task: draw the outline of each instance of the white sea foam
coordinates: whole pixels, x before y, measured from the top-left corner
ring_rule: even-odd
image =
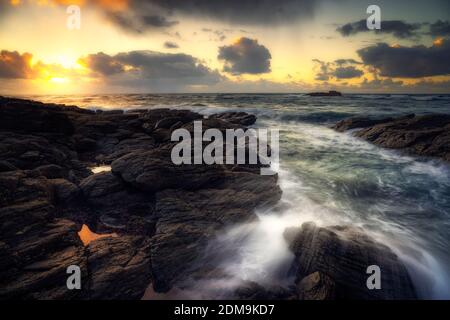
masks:
[[[205,115],[227,111],[246,111],[258,115],[258,127],[275,127],[280,129],[281,167],[279,174],[283,194],[279,205],[271,211],[257,212],[261,220],[254,224],[237,226],[220,235],[215,244],[211,244],[211,250],[228,250],[229,254],[220,262],[226,274],[223,278],[208,282],[197,283],[198,290],[190,291],[192,297],[218,297],[222,291],[232,290],[244,280],[252,280],[260,282],[283,282],[292,257],[282,237],[285,227],[298,226],[307,221],[313,221],[322,226],[337,224],[350,224],[362,227],[373,237],[391,247],[406,264],[422,297],[429,298],[450,298],[449,241],[450,202],[449,173],[448,165],[404,155],[399,152],[380,148],[347,134],[337,133],[327,127],[332,119],[340,120],[345,116],[380,116],[404,114],[413,112],[418,114],[431,112],[448,113],[450,96],[435,96],[346,95],[340,99],[311,99],[303,95],[229,95],[167,95],[61,96],[33,97],[39,100],[77,105],[84,107],[95,106],[104,110],[164,107],[195,110]]]
[[[302,124],[295,130],[288,130],[290,138],[316,149],[329,150],[334,148],[338,154],[357,154],[368,163],[366,168],[357,169],[369,176],[373,174],[371,170],[379,174],[374,180],[380,189],[389,188],[392,199],[377,198],[374,193],[373,198],[379,202],[372,204],[367,203],[363,209],[356,210],[350,200],[336,198],[336,193],[316,189],[307,185],[289,168],[280,169],[279,182],[283,192],[282,198],[278,206],[272,211],[258,212],[260,221],[251,227],[239,226],[229,230],[218,239],[223,247],[238,247],[238,253],[223,261],[224,268],[237,286],[239,279],[255,281],[259,283],[268,283],[275,281],[282,284],[292,259],[292,254],[288,249],[282,234],[286,228],[298,226],[305,222],[312,221],[320,226],[341,225],[352,225],[362,227],[368,234],[391,248],[406,265],[420,296],[424,298],[439,299],[450,297],[450,285],[448,269],[427,240],[418,238],[415,225],[406,225],[395,217],[396,214],[407,214],[414,209],[414,205],[395,201],[395,193],[399,194],[409,185],[402,185],[398,178],[407,173],[426,175],[430,178],[440,178],[447,179],[448,168],[436,166],[434,162],[418,162],[412,157],[381,149],[346,134],[340,134],[326,128]],[[330,181],[340,176],[346,176],[348,181],[364,178],[357,172],[333,172],[333,166],[318,166],[320,177],[330,176]],[[315,196],[318,192],[324,194],[320,201],[314,200],[311,195]],[[310,170],[317,163],[305,161],[306,168]],[[415,184],[415,180],[405,180],[405,184]],[[289,166],[289,158],[286,164],[282,159],[280,164]],[[347,164],[348,169],[353,167]]]

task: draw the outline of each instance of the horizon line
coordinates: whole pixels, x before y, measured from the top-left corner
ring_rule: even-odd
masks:
[[[216,95],[220,94],[225,95],[271,95],[304,94],[304,95],[315,92],[327,92],[331,90],[325,90],[323,91],[293,92],[165,92],[157,93],[159,92],[136,93],[132,92],[124,93],[63,93],[59,94],[55,93],[35,93],[13,94],[6,94],[0,93],[0,97],[6,98],[10,97],[39,96],[73,96],[96,95],[165,95]],[[450,95],[450,92],[417,93],[401,92],[350,92],[346,92],[338,91],[344,95]]]

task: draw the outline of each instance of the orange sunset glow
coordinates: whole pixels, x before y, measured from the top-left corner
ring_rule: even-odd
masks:
[[[378,79],[403,83],[390,90],[402,92],[416,91],[447,92],[448,72],[437,67],[432,72],[414,75],[400,71],[386,72],[384,65],[390,61],[374,61],[370,55],[363,55],[365,48],[375,52],[377,43],[388,43],[392,49],[389,54],[395,55],[396,50],[407,50],[412,55],[419,44],[429,51],[430,63],[437,63],[432,48],[438,48],[446,56],[450,42],[446,36],[436,31],[439,36],[435,37],[427,29],[445,28],[445,18],[439,4],[433,7],[433,16],[423,21],[412,14],[401,11],[401,5],[386,4],[382,10],[397,18],[388,20],[387,29],[374,32],[347,28],[359,28],[353,18],[363,19],[367,16],[363,5],[335,7],[332,3],[315,8],[312,16],[300,10],[307,4],[299,4],[298,13],[283,20],[274,17],[266,21],[256,16],[222,14],[206,6],[198,11],[187,3],[173,8],[163,2],[145,2],[129,0],[112,1],[108,0],[49,0],[45,1],[3,0],[2,27],[0,34],[2,41],[0,60],[0,81],[17,93],[85,93],[125,91],[134,92],[197,92],[253,92],[266,91],[268,86],[279,92],[296,92],[334,88],[351,92],[383,91],[387,89],[376,85]],[[185,65],[195,76],[183,80],[174,73],[172,78],[163,77],[152,65],[163,54],[168,60],[190,58],[190,65]],[[70,30],[65,26],[70,14],[65,11],[69,5],[78,5],[81,11],[81,29]],[[416,53],[425,60],[428,53]],[[394,23],[398,24],[399,31],[394,30]],[[348,61],[341,65],[335,61]],[[197,72],[204,69],[202,77]],[[308,5],[308,11],[314,8]]]
[[[450,300],[450,0],[0,0],[0,300],[80,300],[177,300],[173,303],[141,302],[154,319],[207,319],[222,315],[256,319],[291,314],[298,318],[304,313],[305,301],[314,301],[314,311],[329,310],[345,301],[410,301],[409,308],[418,300]],[[100,312],[122,308],[122,304],[110,304]],[[315,307],[327,302],[327,308]]]

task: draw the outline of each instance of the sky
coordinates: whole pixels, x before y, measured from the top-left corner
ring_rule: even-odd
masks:
[[[303,92],[329,90],[362,93],[450,93],[450,0],[398,0],[394,1],[354,0],[91,0],[0,0],[0,95],[35,94],[155,93],[188,92]],[[381,13],[381,30],[368,30],[366,21],[368,5],[378,5]],[[79,21],[79,28],[69,28],[74,22]],[[79,12],[67,9],[74,4]]]

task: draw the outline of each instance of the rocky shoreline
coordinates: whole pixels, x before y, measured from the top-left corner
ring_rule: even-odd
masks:
[[[259,173],[260,165],[174,165],[169,157],[174,143],[170,141],[171,132],[179,127],[193,131],[193,121],[201,119],[204,128],[233,129],[250,127],[257,118],[244,112],[229,112],[205,117],[192,111],[162,109],[119,111],[93,111],[71,106],[48,104],[32,101],[0,97],[0,299],[140,299],[150,284],[156,292],[168,292],[187,279],[213,278],[219,271],[210,266],[195,264],[209,242],[229,226],[257,221],[254,209],[274,206],[282,196],[276,175],[262,177]],[[407,271],[391,250],[366,236],[362,230],[346,227],[319,228],[310,223],[299,228],[286,230],[285,236],[295,257],[291,270],[297,281],[288,288],[265,288],[255,283],[245,283],[235,291],[233,298],[248,299],[411,299],[417,295]],[[380,291],[367,289],[365,267],[372,264],[380,265],[385,271],[390,282]],[[68,290],[66,286],[68,265],[79,265],[82,271],[82,290]],[[116,233],[117,237],[104,237],[84,245],[77,233],[84,223],[97,233]],[[95,173],[88,168],[106,166],[112,170]]]
[[[446,161],[450,161],[450,115],[446,114],[417,115],[412,114],[400,117],[376,119],[359,117],[346,119],[337,123],[333,128],[339,132],[343,132],[349,130],[354,130],[354,136],[361,138],[381,147],[396,149],[415,155],[439,158]]]

